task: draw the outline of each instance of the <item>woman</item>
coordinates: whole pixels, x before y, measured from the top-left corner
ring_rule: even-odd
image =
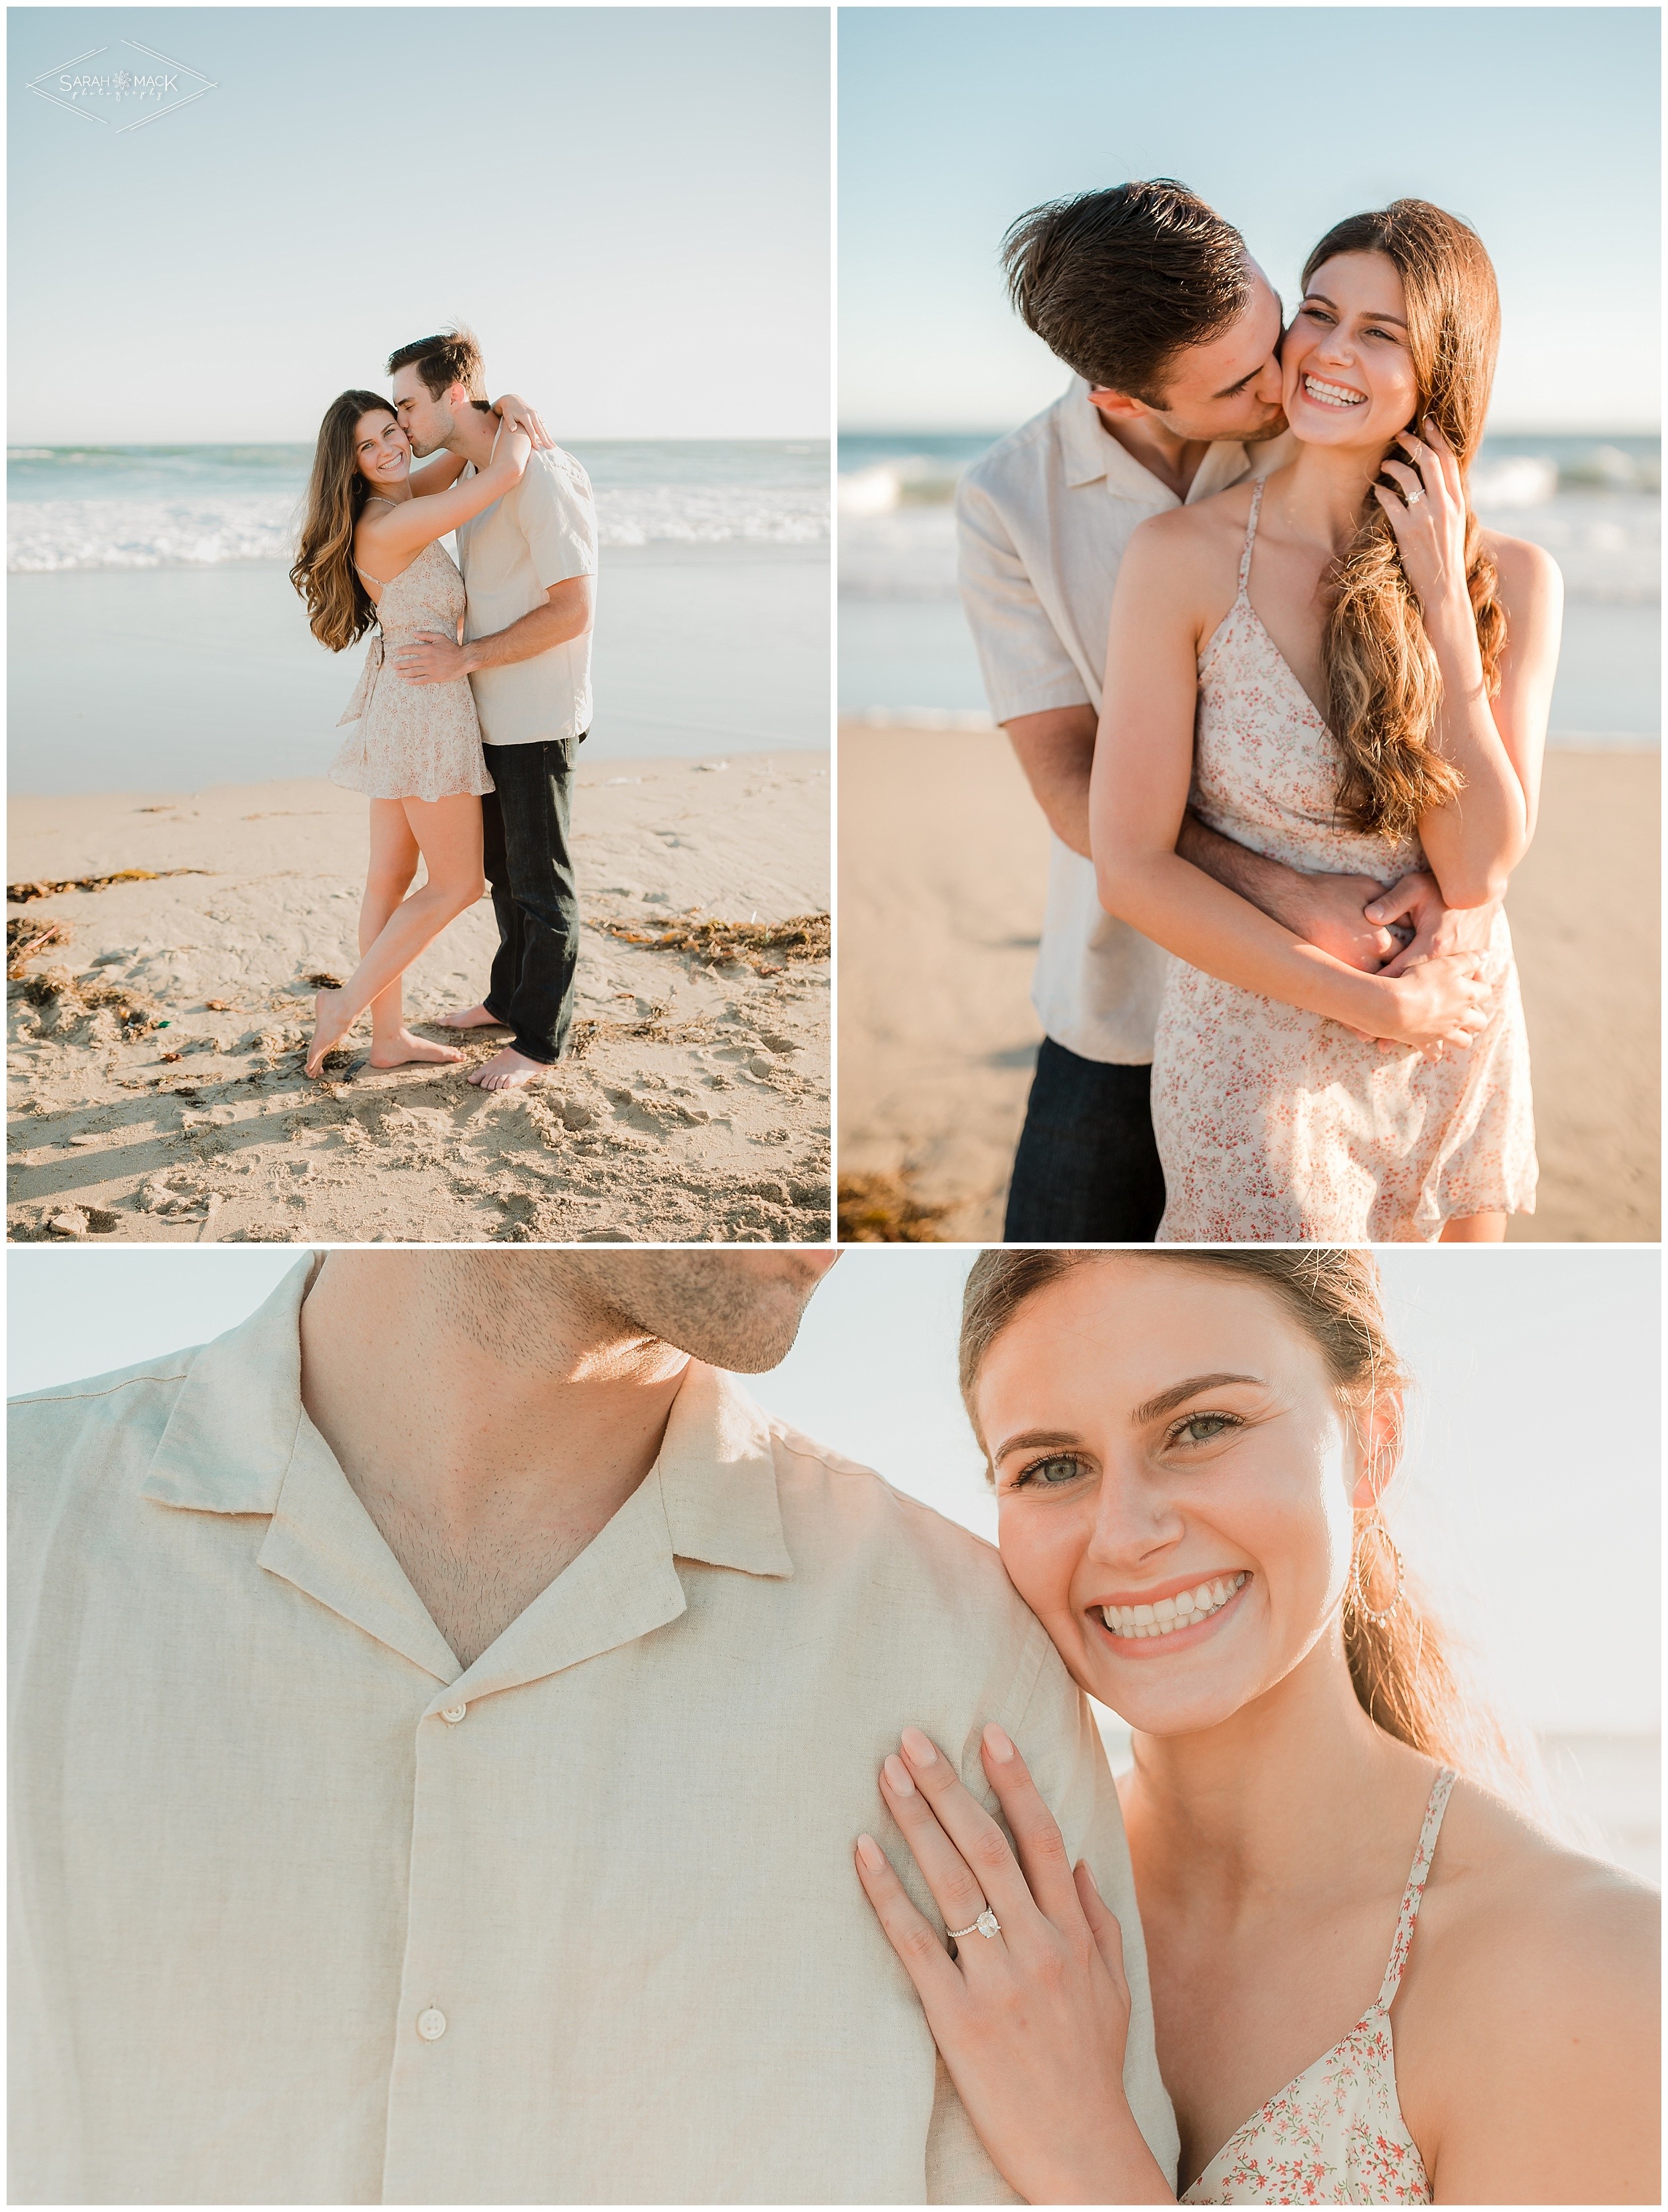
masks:
[[[1158,2061],[1179,2124],[1184,2203],[1658,2202],[1657,1936],[1653,1893],[1556,1843],[1489,1784],[1515,1790],[1507,1737],[1454,1687],[1434,1626],[1419,1612],[1378,1506],[1400,1447],[1402,1376],[1385,1334],[1371,1257],[1350,1251],[1089,1253],[986,1251],[969,1275],[962,1329],[962,1388],[997,1487],[1003,1561],[1080,1686],[1131,1723],[1135,1766],[1119,1785],[1151,1979]],[[1129,2005],[1117,1925],[1064,1846],[1011,1741],[987,1729],[983,1763],[1020,1856],[917,1731],[882,1769],[881,1790],[960,1949],[954,1964],[870,1838],[858,1839],[857,1873],[915,1986],[970,2118],[1010,2185],[1031,2202],[1174,2202],[1176,2192],[1131,2123],[1121,2080]]]
[[[341,721],[357,724],[330,771],[331,780],[370,797],[370,860],[359,926],[360,964],[344,988],[319,989],[306,1072],[312,1077],[367,1007],[373,1015],[372,1066],[458,1062],[460,1051],[414,1036],[403,1025],[400,981],[406,969],[450,921],[482,896],[481,794],[492,790],[468,678],[422,686],[403,681],[385,666],[385,648],[432,630],[456,639],[465,608],[463,579],[439,539],[492,504],[520,479],[534,441],[550,442],[522,403],[511,395],[497,404],[506,421],[489,467],[459,482],[462,459],[442,452],[413,476],[410,444],[391,404],[373,392],[349,390],[331,404],[318,435],[298,557],[289,574],[307,605],[312,634],[337,653],[374,628],[361,678]],[[427,867],[423,888],[408,896],[420,857]]]
[[[1302,302],[1283,343],[1283,403],[1299,455],[1269,477],[1147,521],[1131,540],[1115,592],[1107,665],[1119,671],[1101,720],[1091,789],[1091,833],[1102,903],[1176,955],[1162,1000],[1152,1076],[1153,1115],[1168,1194],[1162,1241],[1495,1241],[1510,1211],[1532,1211],[1536,1174],[1525,1036],[1508,929],[1497,904],[1532,832],[1562,611],[1559,573],[1541,548],[1479,529],[1465,487],[1485,419],[1497,345],[1498,299],[1487,252],[1467,227],[1424,202],[1402,201],[1337,225],[1308,257]],[[1456,950],[1367,975],[1301,939],[1177,855],[1176,836],[1189,805],[1213,829],[1299,869],[1397,879],[1428,868],[1468,935]]]

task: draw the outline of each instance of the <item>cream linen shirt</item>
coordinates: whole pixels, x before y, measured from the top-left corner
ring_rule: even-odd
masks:
[[[1100,714],[1113,592],[1125,548],[1141,521],[1184,504],[1102,428],[1085,380],[1078,377],[1058,402],[984,453],[961,477],[956,499],[960,584],[993,718],[1000,723],[1047,710],[1088,704]],[[1149,1063],[1168,954],[1100,907],[1092,864],[1052,835],[1046,914],[1031,999],[1046,1036],[1086,1060],[1126,1064]],[[1291,457],[1292,441],[1288,438],[1253,447],[1222,441],[1209,448],[1185,502],[1195,504],[1252,474],[1264,476]]]
[[[298,1324],[304,1266],[248,1322],[209,1346],[18,1401],[12,1445],[12,2201],[34,2203],[1011,2203],[942,2071],[919,2006],[856,1882],[852,1847],[868,1827],[927,1902],[875,1784],[903,1724],[928,1729],[987,1804],[977,1738],[990,1718],[1010,1729],[1122,1923],[1134,2007],[1125,2077],[1134,2112],[1168,2174],[1178,2142],[1155,2061],[1145,1961],[1114,1792],[1089,1711],[988,1546],[762,1414],[728,1376],[691,1365],[653,1470],[596,1539],[468,1670],[460,1668],[300,1405]]]
[[[579,575],[595,575],[597,565],[596,514],[588,475],[573,456],[554,447],[532,453],[519,483],[457,531],[459,562],[466,589],[464,641],[496,634],[546,602],[549,587]],[[471,673],[470,679],[483,743],[488,746],[574,738],[586,734],[593,713],[591,677],[591,629],[531,659]]]

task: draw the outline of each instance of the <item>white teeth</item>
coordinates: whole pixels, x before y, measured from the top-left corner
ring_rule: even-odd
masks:
[[[1309,397],[1319,403],[1346,409],[1364,403],[1364,396],[1344,387],[1319,380],[1307,374],[1304,379],[1305,390]]]
[[[1169,1635],[1177,1629],[1195,1625],[1220,1609],[1243,1585],[1247,1577],[1242,1571],[1156,1602],[1130,1607],[1101,1607],[1102,1620],[1110,1632],[1129,1641]]]

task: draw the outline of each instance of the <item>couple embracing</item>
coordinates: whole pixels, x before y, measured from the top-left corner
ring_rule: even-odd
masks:
[[[1011,297],[1028,324],[1077,374],[1066,395],[969,469],[958,492],[961,582],[990,698],[1053,830],[1046,923],[1032,995],[1046,1033],[1012,1177],[1004,1234],[1010,1241],[1493,1241],[1533,1202],[1536,1171],[1525,1025],[1501,896],[1532,836],[1561,620],[1562,580],[1541,548],[1480,528],[1466,487],[1487,414],[1500,330],[1495,272],[1476,234],[1436,206],[1410,199],[1337,223],[1308,255],[1292,321],[1234,228],[1185,187],[1160,179],[1033,210],[1004,246]]]
[[[549,440],[537,415],[513,396],[488,404],[479,346],[461,330],[418,340],[391,356],[391,398],[354,389],[332,402],[319,432],[293,580],[306,602],[314,635],[337,653],[372,633],[364,670],[342,722],[354,726],[330,775],[370,799],[370,860],[359,927],[360,964],[343,988],[319,990],[306,1073],[315,1076],[363,1013],[372,1016],[371,1065],[459,1062],[460,1050],[415,1036],[404,1024],[400,981],[413,960],[490,884],[500,941],[482,1000],[434,1024],[455,1030],[507,1029],[510,1041],[469,1077],[490,1091],[537,1083],[561,1057],[571,1020],[580,924],[570,843],[570,799],[575,758],[591,718],[590,650],[597,553],[595,512],[585,470]],[[457,564],[440,541],[454,532]],[[410,892],[420,860],[426,881]]]
[[[26,2203],[1657,2203],[1655,1897],[1547,1832],[1507,1729],[1457,1683],[1382,1514],[1401,1446],[1403,1380],[1368,1253],[1307,1249],[987,1250],[967,1279],[960,1381],[998,1505],[998,1550],[758,1409],[735,1377],[781,1360],[833,1251],[338,1251],[297,1267],[260,1311],[215,1342],[20,1401],[12,1443],[13,2201]],[[1085,1692],[1130,1723],[1134,1767],[1113,1786]]]

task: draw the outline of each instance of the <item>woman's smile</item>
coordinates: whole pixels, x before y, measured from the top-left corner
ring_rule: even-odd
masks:
[[[1098,1620],[1112,1643],[1126,1650],[1137,1644],[1162,1641],[1172,1646],[1178,1637],[1189,1643],[1196,1640],[1188,1632],[1201,1628],[1228,1610],[1250,1577],[1249,1570],[1230,1570],[1217,1575],[1159,1586],[1156,1595],[1129,1601],[1102,1601],[1088,1608],[1091,1621]]]
[[[1307,373],[1300,380],[1302,395],[1316,404],[1334,409],[1346,409],[1367,404],[1367,397],[1365,393],[1336,381],[1320,379]]]

